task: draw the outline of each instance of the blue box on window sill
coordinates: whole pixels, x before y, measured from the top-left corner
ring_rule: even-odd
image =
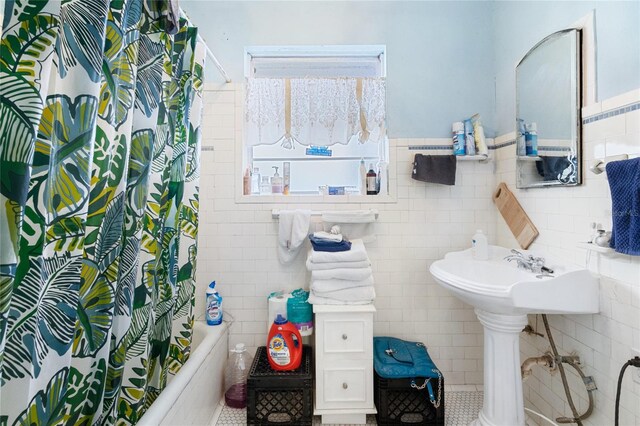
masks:
[[[317,156],[332,156],[332,150],[325,146],[313,146],[314,145],[311,146],[305,150],[306,155]]]
[[[345,187],[343,186],[329,186],[328,189],[328,194],[331,195],[345,195]]]

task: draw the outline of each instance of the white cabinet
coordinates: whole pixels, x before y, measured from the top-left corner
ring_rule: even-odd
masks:
[[[322,423],[337,424],[366,424],[366,415],[376,413],[373,398],[373,315],[376,308],[372,305],[313,305],[315,316],[315,358],[316,378],[315,405],[314,415],[322,415]]]

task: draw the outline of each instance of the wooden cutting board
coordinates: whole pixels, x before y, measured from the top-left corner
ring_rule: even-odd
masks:
[[[493,200],[508,226],[516,239],[520,245],[522,249],[527,249],[540,234],[516,198],[503,181],[498,186],[493,195]]]

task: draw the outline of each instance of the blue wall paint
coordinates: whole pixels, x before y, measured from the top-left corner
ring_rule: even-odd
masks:
[[[180,4],[193,20],[233,80],[240,81],[243,77],[243,48],[249,45],[328,44],[386,44],[388,72],[388,123],[390,137],[449,137],[451,123],[478,112],[482,115],[486,133],[490,136],[513,131],[515,112],[515,65],[530,48],[548,34],[568,26],[595,9],[598,77],[597,87],[599,99],[605,99],[640,87],[640,1],[572,1],[562,2],[524,1],[372,1],[316,1],[310,2],[181,0]],[[209,82],[222,80],[207,62]]]
[[[640,87],[640,0],[628,1],[569,1],[561,2],[517,1],[495,2],[493,6],[494,50],[496,85],[496,111],[497,135],[513,131],[515,127],[515,66],[532,46],[549,34],[568,27],[595,9],[596,34],[597,92],[598,100],[604,100]]]
[[[232,2],[181,0],[180,5],[192,19],[233,80],[240,81],[243,77],[243,48],[249,45],[338,44],[387,44],[388,96],[388,127],[390,137],[448,137],[451,132],[451,123],[480,112],[488,132],[492,128],[494,105],[493,68],[490,23],[492,10],[485,2],[359,2],[261,2]],[[221,81],[218,73],[208,71],[209,81]]]

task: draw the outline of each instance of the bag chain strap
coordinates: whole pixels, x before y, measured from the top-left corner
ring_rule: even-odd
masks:
[[[435,401],[430,398],[430,401],[436,409],[440,407],[441,403],[442,389],[442,377],[441,372],[437,369],[432,369],[432,371],[438,375],[438,392],[437,401]],[[414,379],[412,378],[411,387],[417,390],[422,390],[426,387],[428,382],[429,382],[430,378],[427,378],[422,385],[419,386],[416,384]]]

